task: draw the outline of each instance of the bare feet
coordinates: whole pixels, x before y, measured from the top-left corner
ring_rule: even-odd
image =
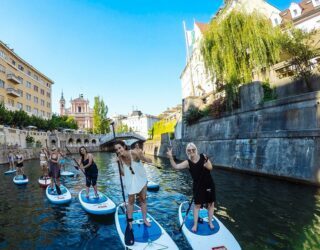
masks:
[[[144,224],[148,227],[152,226],[151,225],[148,220],[144,220]]]
[[[197,225],[194,225],[191,230],[193,231],[191,232],[196,232],[197,230]]]
[[[212,231],[214,229],[214,225],[211,223],[209,223],[209,226]]]

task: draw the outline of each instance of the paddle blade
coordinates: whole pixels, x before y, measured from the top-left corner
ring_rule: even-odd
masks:
[[[134,236],[133,231],[130,227],[129,223],[127,223],[127,227],[126,228],[124,237],[125,243],[127,246],[131,246],[134,245]]]
[[[56,190],[58,195],[62,195],[60,194],[62,193],[60,187],[56,184],[55,183]]]

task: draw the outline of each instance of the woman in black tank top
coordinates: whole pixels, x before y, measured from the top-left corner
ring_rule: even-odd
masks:
[[[172,153],[172,149],[168,149],[167,154],[170,160],[172,167],[178,170],[180,170],[188,168],[193,180],[193,191],[194,203],[195,203],[193,212],[194,216],[194,224],[191,231],[197,232],[199,210],[202,204],[207,204],[208,214],[208,224],[211,229],[215,229],[212,221],[214,210],[214,202],[216,201],[215,192],[215,185],[210,172],[212,169],[212,165],[209,159],[203,154],[199,155],[196,147],[194,143],[189,143],[186,148],[186,152],[189,159],[182,162],[183,163],[176,164],[173,158]]]

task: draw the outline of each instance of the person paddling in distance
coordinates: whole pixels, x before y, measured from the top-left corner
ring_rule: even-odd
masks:
[[[177,170],[188,169],[192,177],[193,181],[193,191],[194,203],[195,203],[193,211],[194,220],[194,224],[192,228],[193,233],[197,231],[198,223],[199,210],[203,204],[207,204],[208,214],[208,222],[210,229],[215,229],[212,221],[214,210],[214,204],[216,199],[215,194],[215,185],[210,173],[213,167],[209,159],[203,154],[198,154],[197,146],[193,143],[189,143],[186,148],[186,153],[189,159],[177,164],[176,164],[173,158],[172,152],[172,148],[169,148],[167,152],[172,167]]]
[[[57,186],[60,187],[60,168],[58,162],[59,164],[59,155],[57,151],[55,146],[54,145],[51,149],[50,155],[49,158],[49,176],[51,179],[50,186],[51,190],[53,189],[53,185],[55,182]]]
[[[79,149],[79,153],[81,157],[79,161],[79,165],[81,169],[84,169],[86,178],[86,198],[90,199],[89,198],[89,191],[91,185],[94,189],[95,195],[98,199],[99,197],[97,187],[98,170],[97,166],[94,161],[93,158],[92,154],[88,153],[86,148],[82,145]]]
[[[146,199],[147,183],[147,176],[142,161],[147,162],[152,162],[151,160],[143,155],[142,150],[138,149],[128,150],[126,145],[122,140],[118,140],[114,143],[114,147],[118,157],[117,160],[120,161],[121,170],[123,175],[124,183],[125,188],[128,195],[128,204],[127,209],[128,221],[132,229],[132,218],[133,210],[135,199],[135,195],[138,194],[142,213],[143,220],[145,225],[149,227],[151,226],[150,222],[147,219],[147,203]]]
[[[14,170],[14,166],[15,156],[12,150],[9,150],[8,156],[9,170],[12,171]]]
[[[42,174],[43,178],[46,178],[48,175],[48,163],[47,161],[48,157],[47,153],[43,147],[40,152],[39,159],[40,157],[40,166],[42,169]]]
[[[24,170],[23,165],[24,167],[23,161],[24,163],[24,157],[21,151],[19,150],[15,156],[16,156],[16,164],[17,170],[16,174],[17,176],[19,175],[23,175],[24,177]]]

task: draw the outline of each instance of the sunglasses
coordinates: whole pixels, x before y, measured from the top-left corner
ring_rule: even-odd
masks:
[[[188,154],[189,153],[194,152],[192,153],[196,152],[196,149],[187,149]]]

